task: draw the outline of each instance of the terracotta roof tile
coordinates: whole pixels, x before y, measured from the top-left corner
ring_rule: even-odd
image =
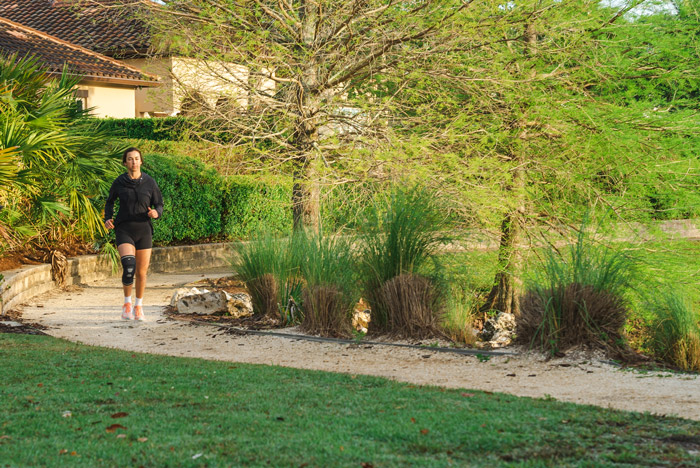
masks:
[[[158,78],[152,75],[145,74],[137,69],[113,59],[17,23],[11,21],[0,17],[0,52],[7,54],[17,53],[21,56],[35,55],[50,73],[60,73],[66,64],[71,72],[82,76],[87,79],[145,86],[155,86]]]
[[[88,49],[111,56],[131,56],[145,53],[150,45],[150,37],[144,24],[126,13],[122,8],[105,8],[87,4],[79,8],[74,1],[42,0],[0,0],[0,16]],[[99,0],[104,4],[111,3],[115,5],[124,4],[124,0]]]

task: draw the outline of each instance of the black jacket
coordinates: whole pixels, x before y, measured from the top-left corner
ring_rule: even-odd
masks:
[[[151,222],[151,218],[147,216],[148,209],[151,207],[158,211],[159,219],[163,211],[163,199],[159,187],[153,178],[143,172],[139,179],[133,180],[129,177],[128,173],[124,173],[117,177],[111,186],[105,207],[105,221],[113,218],[114,210],[114,202],[119,199],[119,210],[114,221],[115,227],[124,222]]]

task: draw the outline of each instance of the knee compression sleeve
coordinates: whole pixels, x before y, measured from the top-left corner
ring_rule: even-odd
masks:
[[[134,281],[135,270],[136,264],[135,256],[129,255],[121,257],[121,261],[123,268],[122,283],[126,286],[132,285]]]

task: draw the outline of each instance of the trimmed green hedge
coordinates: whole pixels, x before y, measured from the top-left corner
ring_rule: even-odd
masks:
[[[162,141],[160,140],[182,141],[186,141],[193,125],[184,117],[167,117],[163,118],[124,118],[120,119],[112,118],[108,118],[100,119],[100,129],[115,137],[122,138],[140,139]]]
[[[162,190],[164,201],[164,211],[162,219],[155,221],[154,244],[161,245],[209,240],[229,240],[243,238],[260,229],[276,232],[291,232],[292,226],[291,199],[291,182],[283,180],[262,181],[249,176],[222,177],[213,169],[190,157],[145,154],[143,170],[154,178]]]

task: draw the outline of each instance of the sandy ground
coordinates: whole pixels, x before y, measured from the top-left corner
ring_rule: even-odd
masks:
[[[177,288],[206,277],[213,278],[225,276],[226,272],[221,270],[186,274],[150,274],[144,309],[147,320],[143,323],[121,321],[120,314],[122,297],[119,278],[114,278],[66,291],[53,291],[40,296],[21,308],[23,320],[40,323],[48,327],[45,331],[52,336],[91,345],[165,355],[272,365],[356,374],[373,375],[416,384],[491,391],[531,397],[551,397],[563,401],[700,420],[700,382],[698,376],[666,373],[646,373],[622,369],[591,356],[570,354],[562,359],[545,360],[543,356],[531,353],[497,356],[483,362],[474,356],[435,352],[428,348],[416,349],[400,348],[381,345],[322,343],[278,337],[224,334],[213,325],[196,325],[171,320],[163,315],[163,309]]]

